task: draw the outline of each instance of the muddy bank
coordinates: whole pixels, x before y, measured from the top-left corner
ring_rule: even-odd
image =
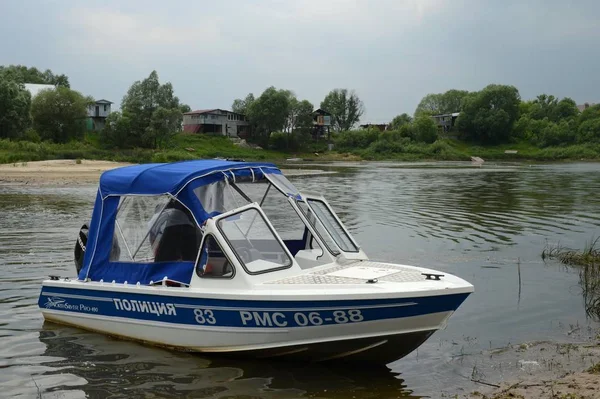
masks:
[[[474,365],[470,377],[470,386],[464,388],[462,393],[442,393],[442,397],[472,399],[476,398],[497,399],[520,398],[527,399],[558,398],[569,399],[600,398],[600,337],[596,331],[586,342],[561,343],[541,341],[514,345],[504,348],[487,351],[482,362]]]
[[[19,184],[43,184],[60,185],[83,184],[97,184],[101,173],[110,169],[131,165],[131,163],[126,163],[106,161],[88,160],[50,160],[48,161],[40,161],[9,164],[0,164],[0,183]],[[283,168],[282,172],[288,176],[299,175],[310,175],[326,173],[331,173],[319,170]]]

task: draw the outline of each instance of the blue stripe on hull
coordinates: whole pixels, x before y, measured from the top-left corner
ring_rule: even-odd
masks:
[[[40,295],[38,305],[42,308],[69,312],[183,324],[222,327],[261,328],[289,328],[358,323],[370,321],[408,317],[456,310],[469,294],[457,294],[437,296],[394,299],[311,301],[264,301],[211,299],[178,297],[146,294],[117,292],[44,286]]]

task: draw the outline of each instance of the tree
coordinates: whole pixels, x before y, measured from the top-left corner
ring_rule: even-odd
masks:
[[[286,123],[286,128],[285,130],[292,134],[296,129],[307,128],[312,125],[312,119],[313,105],[307,100],[300,101],[294,96],[289,97],[289,98],[289,110],[288,119]]]
[[[360,121],[360,117],[364,114],[364,106],[362,102],[354,91],[349,91],[346,89],[335,89],[330,92],[327,95],[320,105],[321,108],[332,114],[332,122],[333,128],[339,131],[349,130]]]
[[[280,131],[284,128],[289,115],[290,107],[290,99],[289,92],[285,90],[278,90],[272,86],[264,91],[258,98],[249,105],[246,112],[250,122],[256,128],[254,133],[258,138],[268,139],[271,132]]]
[[[114,147],[131,147],[135,146],[155,148],[165,145],[180,128],[182,119],[182,111],[189,111],[189,106],[180,103],[179,99],[174,94],[173,86],[170,82],[161,85],[156,71],[152,71],[146,79],[134,82],[123,99],[121,105],[122,112],[110,120],[114,127],[110,134],[105,136],[105,143]],[[131,129],[126,140],[119,133],[122,126],[127,126]],[[119,118],[127,118],[127,121],[120,121]]]
[[[436,124],[432,118],[426,115],[421,115],[416,117],[412,125],[412,130],[415,140],[419,142],[430,143],[434,143],[437,139],[438,130]]]
[[[520,98],[518,91],[514,86],[498,85],[489,85],[480,92],[470,94],[465,99],[463,109],[456,122],[457,129],[463,134],[465,139],[476,141],[483,143],[497,143],[507,141],[512,132],[513,126],[517,118],[519,110]]]
[[[11,76],[13,80],[22,83],[48,84],[70,88],[70,87],[67,75],[56,75],[49,69],[47,69],[43,72],[34,67],[28,67],[21,65],[11,65],[7,67],[0,65],[0,75]]]
[[[85,121],[87,117],[87,110],[89,105],[93,103],[92,97],[85,97],[78,92],[65,87],[60,86],[53,89],[48,89],[40,91],[34,98],[31,103],[31,114],[33,121],[33,126],[40,135],[41,138],[60,143],[64,143],[74,139],[79,139],[83,137],[85,130]]]
[[[530,112],[530,117],[533,119],[541,120],[548,117],[549,121],[553,110],[556,106],[558,102],[558,99],[552,95],[540,94],[542,95],[538,95],[536,99],[532,101]]]
[[[578,118],[578,124],[582,124],[587,121],[593,119],[600,118],[600,104],[596,104],[587,108],[582,111]]]
[[[246,115],[250,106],[255,100],[254,95],[250,93],[243,99],[235,99],[233,102],[232,107],[232,111],[239,114]]]
[[[468,91],[451,89],[444,93],[434,94],[427,94],[419,103],[415,111],[415,117],[422,114],[431,115],[445,114],[449,113],[460,112],[463,107],[464,100],[469,93]]]
[[[105,126],[102,131],[102,140],[105,145],[116,147],[126,148],[135,146],[137,143],[137,138],[133,137],[131,133],[132,129],[132,120],[127,113],[124,114],[117,111],[110,113],[105,122]]]
[[[408,114],[404,113],[397,116],[390,122],[389,127],[390,130],[398,130],[401,126],[409,124],[412,122],[412,119]]]
[[[305,145],[310,139],[309,132],[312,125],[312,119],[313,105],[307,100],[299,101],[293,93],[289,92],[288,101],[289,99],[289,113],[286,121],[284,131],[288,133],[285,136],[285,148],[296,150]],[[275,147],[282,150],[281,145]]]
[[[577,134],[577,141],[581,143],[589,143],[591,142],[600,143],[600,118],[596,118],[594,119],[590,119],[582,123],[579,127]]]
[[[441,114],[449,113],[460,112],[463,107],[464,100],[469,93],[468,91],[451,89],[447,91],[442,95],[441,100]]]
[[[30,124],[30,114],[31,96],[29,92],[25,89],[23,85],[12,80],[0,78],[0,138],[19,138],[25,130]]]
[[[547,118],[549,121],[557,123],[564,119],[573,118],[579,113],[575,102],[570,98],[566,97],[559,101],[558,99],[552,95],[540,94],[537,98],[530,102],[526,102],[527,107],[521,105],[521,114],[527,113],[530,118],[540,120]]]
[[[191,111],[191,109],[189,105],[185,104],[180,104],[179,109],[182,114],[186,113]]]
[[[145,142],[152,143],[154,148],[160,148],[167,144],[179,129],[182,118],[182,114],[179,108],[168,108],[158,107],[152,114],[150,121],[150,123],[145,132],[144,139]]]
[[[296,122],[294,128],[306,130],[312,128],[313,119],[313,115],[314,106],[310,101],[306,100],[302,100],[293,106],[293,111],[296,115]]]
[[[414,113],[415,117],[423,114],[428,115],[434,115],[442,113],[442,94],[435,94],[431,93],[423,97],[419,103]]]
[[[566,97],[558,102],[553,112],[553,119],[557,122],[563,119],[575,118],[578,115],[579,111],[575,102],[575,101],[570,98]]]

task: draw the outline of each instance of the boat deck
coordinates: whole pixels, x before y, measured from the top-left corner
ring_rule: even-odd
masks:
[[[381,282],[409,283],[410,282],[423,282],[426,278],[420,271],[412,268],[370,261],[357,261],[343,265],[337,265],[323,269],[313,271],[300,275],[267,282],[264,284],[362,284],[374,278]]]

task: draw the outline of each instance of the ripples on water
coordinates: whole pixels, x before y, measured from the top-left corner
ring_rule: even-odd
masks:
[[[322,191],[372,259],[427,266],[456,274],[474,283],[476,291],[450,320],[448,328],[435,334],[413,354],[380,370],[336,370],[312,365],[226,360],[162,350],[44,322],[36,306],[41,280],[49,274],[73,275],[74,271],[72,256],[75,237],[80,225],[90,217],[96,187],[52,187],[0,186],[0,397],[35,397],[40,391],[43,397],[193,397],[334,398],[358,397],[381,398],[415,395],[439,396],[441,390],[468,384],[473,366],[484,361],[479,351],[512,343],[541,339],[565,339],[572,325],[588,326],[577,275],[555,264],[545,265],[539,256],[546,242],[580,248],[595,235],[600,235],[600,164],[578,164],[543,166],[495,165],[476,168],[453,164],[420,165],[385,163],[335,165],[338,174],[291,178],[301,190]],[[518,285],[517,262],[521,267],[522,285]]]

